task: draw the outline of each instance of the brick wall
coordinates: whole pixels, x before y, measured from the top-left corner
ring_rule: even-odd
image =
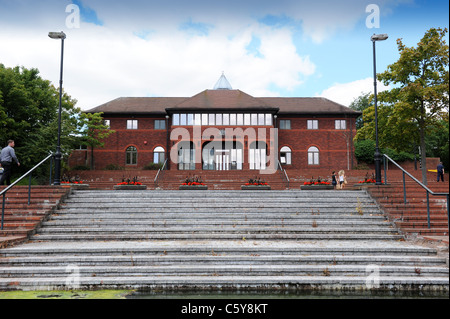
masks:
[[[356,160],[354,156],[353,138],[356,134],[355,125],[355,119],[347,119],[347,130],[335,130],[335,120],[345,118],[314,118],[284,117],[280,116],[277,120],[286,119],[291,120],[291,129],[278,131],[279,142],[278,151],[285,145],[292,150],[292,164],[285,167],[289,169],[312,168],[348,169],[356,165]],[[111,129],[117,131],[106,139],[104,148],[94,148],[95,169],[103,169],[110,164],[122,166],[128,169],[138,169],[153,162],[153,152],[156,147],[163,147],[166,151],[166,159],[169,154],[167,150],[167,130],[154,130],[154,120],[165,120],[164,116],[137,116],[132,119],[138,119],[138,130],[127,129],[127,122],[131,117],[104,117],[110,121]],[[84,151],[73,151],[68,163],[72,167],[76,165],[88,165],[90,160],[90,150]],[[138,152],[137,165],[126,165],[126,149],[131,146],[135,147]],[[319,148],[319,165],[308,165],[308,149],[313,146]],[[248,167],[248,148],[252,141],[247,136],[244,140],[244,169]],[[318,130],[309,130],[306,122],[311,119],[318,120]],[[206,135],[201,142],[197,142],[196,147],[201,147],[205,142],[212,139]],[[270,145],[270,128],[262,127],[266,130],[267,144]],[[194,136],[194,127],[185,127],[190,136]],[[169,142],[170,147],[176,144],[178,138]],[[204,133],[206,127],[202,127],[200,132]],[[216,127],[221,130],[231,127]],[[176,170],[176,165],[171,164],[171,168]],[[261,127],[251,126],[256,130]],[[249,127],[243,126],[243,130]]]

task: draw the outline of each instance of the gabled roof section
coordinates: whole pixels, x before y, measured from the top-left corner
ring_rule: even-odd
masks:
[[[86,113],[93,113],[102,112],[106,114],[164,114],[166,113],[165,109],[168,107],[172,107],[186,99],[186,97],[121,97],[101,105],[92,109],[86,111]]]
[[[220,110],[253,110],[278,111],[278,108],[268,104],[262,99],[253,97],[239,90],[206,90],[190,98],[183,101],[172,108],[168,107],[166,111],[185,110],[213,110],[211,111]]]
[[[268,104],[280,108],[278,114],[296,114],[315,115],[313,114],[322,115],[345,115],[353,117],[359,117],[362,113],[328,99],[320,97],[300,97],[302,98],[295,97],[291,98],[275,97],[264,97],[262,98],[258,98]]]
[[[221,76],[215,85],[214,88],[214,90],[232,90],[232,86],[231,85],[225,76],[223,72]]]

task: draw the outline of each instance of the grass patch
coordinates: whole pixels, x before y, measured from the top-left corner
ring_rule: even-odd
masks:
[[[133,290],[101,290],[97,291],[12,291],[0,292],[0,299],[126,299],[126,297],[134,292]]]

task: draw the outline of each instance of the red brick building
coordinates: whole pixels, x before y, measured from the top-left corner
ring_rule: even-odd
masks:
[[[127,168],[139,169],[151,163],[165,163],[170,170],[244,170],[248,169],[264,171],[277,168],[280,164],[287,169],[318,168],[332,168],[341,167],[351,170],[356,163],[354,156],[353,139],[356,133],[355,120],[361,113],[324,98],[300,98],[254,97],[239,90],[233,90],[223,74],[213,90],[206,90],[191,97],[143,97],[119,98],[87,111],[88,113],[103,112],[105,121],[115,133],[105,140],[105,147],[94,149],[95,169],[104,169],[109,163]],[[90,158],[89,150],[73,152],[69,165],[87,165]]]

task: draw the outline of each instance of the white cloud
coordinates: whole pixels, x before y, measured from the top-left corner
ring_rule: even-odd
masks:
[[[326,98],[341,104],[345,106],[349,106],[354,100],[363,94],[368,93],[374,93],[374,83],[373,78],[367,78],[365,79],[359,80],[348,83],[336,83],[329,88],[316,95],[317,96]],[[389,89],[389,86],[384,86],[381,82],[377,81],[377,93]]]

